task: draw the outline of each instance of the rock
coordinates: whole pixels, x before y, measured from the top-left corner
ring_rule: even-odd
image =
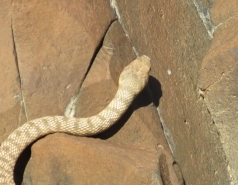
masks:
[[[0,4],[0,20],[2,26],[0,32],[0,67],[2,71],[0,78],[2,86],[0,90],[0,141],[6,138],[9,133],[28,120],[47,115],[63,115],[85,117],[96,114],[106,107],[115,94],[119,75],[122,69],[139,55],[145,54],[151,58],[152,66],[151,75],[147,87],[135,100],[124,115],[112,128],[91,138],[81,138],[59,134],[52,135],[33,143],[31,160],[28,162],[30,146],[23,152],[16,166],[15,177],[20,184],[26,164],[24,184],[50,184],[54,183],[69,184],[119,184],[170,184],[174,185],[187,183],[195,185],[206,184],[238,184],[237,141],[237,85],[237,62],[238,54],[237,43],[237,5],[232,1],[219,0],[215,1],[200,0],[186,1],[115,1],[105,1],[101,0],[91,1],[31,1],[27,0],[10,2],[3,0]]]
[[[142,149],[146,151],[160,150],[164,156],[159,160],[157,168],[157,161],[155,164],[156,168],[160,169],[156,176],[147,177],[147,174],[155,173],[152,171],[141,171],[140,174],[141,178],[137,178],[131,177],[125,181],[129,184],[141,184],[142,182],[145,184],[152,184],[150,183],[160,184],[165,181],[175,185],[183,183],[183,179],[179,179],[179,169],[174,169],[174,160],[166,141],[162,129],[158,123],[160,122],[155,108],[151,103],[148,92],[145,89],[133,103],[125,115],[113,126],[106,131],[93,137],[97,138],[106,139],[116,146],[119,145],[124,147]],[[77,101],[78,108],[77,117],[87,117],[96,114],[103,109],[104,109],[114,96],[118,87],[114,81],[118,81],[119,74],[126,65],[133,60],[135,56],[131,47],[128,39],[124,34],[123,30],[118,22],[114,22],[109,29],[105,37],[103,45],[99,51],[81,88]],[[23,181],[31,184],[33,183],[33,181],[30,183],[29,179],[34,179],[34,182],[38,182],[37,176],[41,177],[43,175],[38,172],[53,168],[47,164],[52,162],[49,161],[46,156],[45,158],[46,164],[40,167],[36,161],[30,160],[27,166]],[[117,179],[124,179],[124,177],[116,178],[108,171],[104,173],[106,181],[101,180],[100,174],[97,178],[100,183],[97,184],[124,184],[124,181],[120,181]],[[62,158],[57,155],[57,160],[54,165],[61,166]],[[117,172],[117,167],[112,166],[110,171],[116,171],[115,174],[122,174],[122,172]],[[65,155],[70,156],[72,153],[72,149],[66,149]],[[34,149],[35,143],[32,149],[36,156],[41,155],[38,150]],[[73,169],[78,167],[77,163],[73,163],[69,166]],[[122,171],[131,171],[131,167],[125,166]],[[91,177],[87,172],[84,175],[86,179],[90,179]],[[59,182],[54,180],[49,182],[40,181],[44,184],[51,184],[50,182]],[[83,161],[92,161],[85,156]],[[100,161],[102,157],[95,157],[95,160]],[[71,178],[78,178],[75,173]],[[135,155],[132,153],[128,150],[128,155]],[[120,154],[116,152],[116,155],[121,159]],[[158,160],[159,156],[155,156],[154,160]],[[149,179],[157,177],[155,180],[147,180]],[[45,150],[44,153],[48,153],[51,151]],[[71,156],[72,159],[78,156]],[[83,184],[87,184],[83,179]],[[95,184],[95,182],[90,182],[91,184]],[[94,144],[87,143],[91,146]],[[160,181],[160,176],[161,175],[162,181]],[[56,172],[60,174],[64,172]],[[73,180],[71,184],[75,184]],[[127,53],[124,55],[124,50]]]
[[[207,30],[204,24],[209,20],[201,20],[200,16],[204,18],[207,11],[206,7],[212,7],[212,4],[207,1],[203,8],[204,1],[179,1],[173,0],[169,1],[145,1],[141,2],[121,0],[112,2],[124,29],[131,41],[131,45],[135,48],[139,55],[144,54],[148,55],[152,61],[152,66],[151,75],[155,78],[149,82],[152,97],[163,97],[154,101],[158,106],[158,112],[163,125],[164,133],[177,163],[181,169],[186,184],[200,185],[201,184],[229,184],[230,180],[225,154],[223,150],[217,130],[208,111],[203,99],[199,97],[197,86],[202,62],[210,46],[209,30]],[[158,89],[161,83],[162,94]]]
[[[48,115],[62,115],[70,101],[71,97],[75,96],[78,89],[81,85],[91,61],[93,55],[110,23],[115,17],[115,16],[108,3],[100,0],[92,2],[86,1],[79,1],[75,2],[65,1],[33,1],[26,0],[22,1],[14,1],[12,4],[12,25],[14,41],[16,46],[17,60],[22,85],[21,86],[23,92],[25,109],[28,120]],[[95,4],[98,8],[93,8]]]
[[[90,70],[83,83],[78,97],[78,105],[76,117],[87,117],[96,114],[105,108],[106,106],[114,96],[116,93],[119,76],[124,67],[136,58],[130,45],[129,41],[125,35],[120,25],[115,21],[110,27],[104,39],[103,44],[98,53],[90,69]]]
[[[103,45],[95,59],[95,60],[83,84],[78,97],[78,112],[77,117],[87,117],[96,114],[105,108],[115,95],[117,89],[118,79],[123,68],[136,58],[129,41],[118,22],[114,22],[109,29],[105,37]],[[121,119],[109,129],[94,137],[103,139],[107,139],[112,142],[115,143],[128,146],[135,146],[150,149],[157,145],[162,146],[167,153],[165,155],[167,159],[168,173],[168,177],[171,181],[172,184],[179,184],[179,180],[172,164],[174,163],[174,159],[171,153],[165,137],[164,136],[160,121],[156,110],[150,98],[148,87],[136,98],[129,109]],[[155,97],[158,99],[161,97]]]
[[[224,23],[231,18],[235,17],[237,14],[238,9],[238,5],[236,1],[228,0],[230,1],[222,0],[218,0],[214,1],[214,4],[211,10],[211,18],[214,25],[215,26],[219,26],[219,24],[223,24]]]
[[[0,70],[1,68],[0,77],[0,85],[1,83],[0,95],[0,142],[4,140],[11,132],[17,128],[22,121],[25,121],[25,117],[23,113],[22,104],[21,105],[22,95],[21,88],[19,78],[18,67],[16,61],[15,51],[14,38],[12,34],[12,25],[11,14],[8,12],[11,12],[11,2],[5,0],[0,2],[0,21],[1,25],[0,34]]]
[[[0,112],[1,116],[0,137],[0,142],[4,139],[14,130],[20,125],[29,120],[47,115],[62,115],[71,99],[75,95],[79,88],[90,64],[92,57],[111,21],[115,19],[114,13],[107,2],[99,0],[93,2],[79,1],[72,3],[69,1],[52,1],[44,2],[23,0],[25,1],[14,1],[13,3],[6,1],[1,1],[1,11],[0,15],[1,27],[0,45],[1,49],[1,60],[0,67],[2,71],[0,74],[0,81],[3,87],[0,91],[0,101],[1,105]],[[95,9],[94,3],[99,6]]]
[[[147,184],[162,185],[157,164],[160,153],[154,149],[148,150],[132,147],[123,146],[103,140],[70,136],[63,134],[53,134],[55,135],[50,135],[34,144],[31,159],[27,166],[23,183],[26,185],[35,184],[53,185],[56,184],[73,184],[77,185],[84,184],[84,185],[91,184],[132,184]]]
[[[238,18],[234,18],[229,21],[221,26],[216,30],[216,34],[211,44],[209,51],[203,61],[201,72],[199,80],[198,86],[201,90],[201,94],[214,122],[215,126],[217,127],[219,136],[228,162],[227,170],[229,170],[229,174],[231,179],[232,184],[238,184],[238,150],[237,146],[238,140],[238,125],[237,127],[238,116],[237,112],[238,108],[238,62],[238,41],[237,36],[238,30],[236,25],[238,24]]]

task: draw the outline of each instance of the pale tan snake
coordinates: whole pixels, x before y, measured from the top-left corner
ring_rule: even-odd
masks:
[[[40,137],[51,133],[60,132],[68,133],[81,136],[87,136],[94,135],[103,131],[110,127],[112,125],[123,115],[134,99],[144,87],[147,83],[150,69],[150,59],[146,56],[140,56],[126,67],[125,67],[120,76],[119,81],[119,86],[116,95],[106,108],[96,115],[91,117],[85,118],[73,118],[61,116],[48,116],[36,119],[28,122],[24,124],[18,128],[11,134],[8,137],[0,146],[0,185],[14,185],[13,174],[14,169],[16,161],[23,150],[31,143]]]

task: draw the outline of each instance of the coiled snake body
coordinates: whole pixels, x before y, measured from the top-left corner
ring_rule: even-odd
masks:
[[[62,116],[48,116],[40,118],[27,122],[18,128],[11,134],[8,137],[0,146],[0,185],[14,185],[13,174],[14,169],[16,161],[23,150],[31,143],[35,140],[40,137],[51,133],[60,132],[68,133],[81,136],[87,136],[94,135],[101,132],[105,130],[115,123],[124,113],[130,105],[134,99],[144,87],[148,80],[148,74],[150,70],[150,59],[146,56],[140,56],[126,67],[125,67],[120,76],[119,81],[119,86],[116,94],[113,100],[109,104],[106,108],[96,115],[91,117],[85,118],[73,118]]]

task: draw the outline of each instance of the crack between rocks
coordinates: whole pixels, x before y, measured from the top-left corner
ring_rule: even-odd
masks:
[[[209,91],[208,89],[213,86],[220,82],[224,77],[228,75],[236,69],[234,68],[231,69],[233,70],[229,70],[225,75],[225,72],[222,72],[222,74],[220,78],[213,83],[209,85],[209,86],[205,88],[200,88],[199,86],[198,91],[198,93],[201,98],[202,96],[203,102],[205,105],[209,115],[210,115],[212,121],[212,125],[213,124],[215,125],[217,121],[216,120],[216,119],[211,110],[209,103],[206,98],[206,92]],[[217,132],[218,136],[219,134],[219,129]]]
[[[222,80],[224,76],[224,74],[223,72],[220,78],[221,79],[216,80],[216,81],[210,84],[205,88],[199,88],[200,91],[204,92],[208,91],[208,89],[216,84]]]
[[[198,91],[199,91],[198,93],[201,98],[202,96],[205,105],[209,114],[210,114],[212,122],[214,123],[212,124],[216,124],[216,121],[213,115],[211,110],[209,109],[211,109],[209,105],[209,102],[207,102],[206,97],[206,92],[209,91],[208,89],[213,86],[220,82],[221,81],[228,75],[236,69],[234,67],[225,74],[225,72],[222,72],[222,74],[220,78],[213,83],[209,85],[205,88],[204,89],[199,87]]]
[[[156,108],[158,115],[158,116],[160,120],[164,135],[165,135],[165,137],[170,149],[175,161],[177,161],[176,150],[176,149],[172,135],[170,131],[166,125],[166,124],[161,114],[161,112],[159,106],[156,106],[155,103],[153,103]],[[154,102],[153,97],[154,97],[153,93],[149,87],[147,88],[149,95],[150,99],[151,97],[152,102]]]
[[[172,153],[175,161],[177,161],[176,153],[176,149],[172,135],[169,130],[164,121],[161,114],[159,107],[156,108],[156,109],[159,116],[160,122],[161,122],[165,137]]]
[[[107,33],[111,26],[117,19],[115,19],[111,21],[106,30],[97,47],[96,47],[92,57],[90,61],[87,69],[84,75],[80,84],[79,85],[78,90],[75,96],[72,97],[70,101],[65,110],[64,115],[68,117],[74,117],[76,113],[77,105],[77,100],[80,93],[80,90],[90,70],[92,66],[94,61],[103,45],[104,39]]]
[[[235,68],[234,66],[232,69],[226,72],[223,71],[221,74],[220,78],[214,82],[210,84],[205,88],[200,88],[199,86],[199,90],[203,92],[205,92],[211,87],[220,82],[223,78],[227,76],[236,69]]]
[[[111,21],[104,34],[97,47],[96,47],[90,62],[87,70],[82,81],[80,88],[81,88],[82,85],[92,66],[94,61],[103,45],[104,40],[107,33],[111,26],[117,19],[115,19]]]
[[[203,102],[204,103],[209,114],[211,118],[213,124],[217,123],[216,122],[214,116],[213,116],[211,111],[210,108],[209,104],[206,100],[206,92],[207,92],[209,88],[213,86],[222,80],[224,76],[223,74],[225,73],[223,72],[221,77],[219,78],[221,79],[219,79],[213,83],[209,85],[209,86],[204,89],[199,87],[198,92],[198,93],[201,98],[202,96]]]
[[[216,119],[212,113],[211,109],[208,102],[206,100],[204,96],[203,98],[203,103],[206,108],[207,112],[210,116],[212,124],[212,125],[216,125],[216,121],[217,123]],[[220,135],[219,130],[216,126],[216,132],[211,133],[213,134],[216,133],[220,139]]]
[[[117,0],[110,0],[110,5],[115,12],[115,13],[117,17],[117,19],[120,24],[121,25],[124,32],[130,43],[133,50],[137,57],[140,56],[138,52],[132,43],[128,33],[123,24],[122,25],[121,17],[119,11],[118,5],[117,4]]]
[[[24,112],[27,120],[28,120],[28,116],[27,111],[26,104],[24,96],[24,93],[22,89],[22,80],[19,66],[18,57],[16,45],[13,26],[13,20],[11,16],[11,32],[12,36],[13,48],[13,54],[15,58],[16,70],[17,68],[19,82],[21,93],[21,106],[23,106]],[[20,122],[20,113],[19,116],[19,120],[18,125]]]
[[[217,28],[218,28],[222,25],[228,22],[232,19],[238,17],[238,15],[236,15],[227,19],[222,22],[221,22],[217,25],[216,26],[212,24],[211,18],[210,15],[210,9],[206,8],[205,8],[196,0],[192,0],[193,4],[196,6],[198,14],[202,21],[208,33],[209,39],[212,40],[214,34]]]
[[[236,18],[238,17],[238,15],[237,15],[230,17],[222,22],[220,22],[216,27],[215,25],[215,29],[216,29],[222,25],[230,21],[231,19]]]
[[[210,12],[209,12],[210,10],[206,8],[205,8],[196,0],[192,0],[192,1],[196,8],[199,16],[203,23],[208,33],[209,39],[210,40],[212,40],[214,32],[216,28],[212,23],[210,16]]]

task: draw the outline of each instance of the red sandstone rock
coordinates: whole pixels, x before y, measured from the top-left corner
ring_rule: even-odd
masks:
[[[159,171],[157,167],[158,159],[160,153],[154,149],[148,150],[114,144],[110,142],[97,139],[70,136],[63,134],[55,134],[46,137],[33,146],[33,151],[31,160],[26,169],[26,173],[23,184],[42,184],[46,185],[63,184],[79,185],[81,184],[85,185],[98,184],[116,184],[155,184],[162,185],[160,178]]]
[[[117,8],[118,16],[124,29],[123,32],[117,22],[112,24],[100,49],[100,45],[105,33],[115,16],[107,1],[98,0],[94,1],[30,1],[24,0],[9,2],[3,0],[0,4],[0,20],[1,24],[0,35],[0,66],[1,70],[0,79],[2,86],[0,90],[0,141],[26,120],[47,115],[62,115],[71,98],[79,92],[78,88],[82,85],[77,101],[78,109],[77,116],[87,116],[95,114],[104,108],[114,96],[117,86],[118,77],[122,68],[135,58],[132,47],[140,54],[146,54],[151,58],[152,64],[151,78],[148,87],[135,101],[121,120],[112,128],[96,137],[109,140],[101,141],[95,139],[77,138],[60,134],[47,137],[33,145],[33,155],[26,168],[24,183],[28,184],[41,182],[51,184],[57,182],[64,184],[78,183],[78,177],[83,177],[85,184],[97,182],[116,184],[120,181],[129,184],[151,183],[182,184],[184,178],[187,184],[227,184],[236,182],[237,156],[236,110],[237,106],[237,33],[236,4],[232,1],[216,0],[213,6],[211,1],[202,0],[197,2],[204,8],[211,8],[211,21],[215,26],[222,23],[216,31],[211,43],[193,1],[138,1],[118,1]],[[138,166],[127,161],[131,158],[143,166],[143,170],[138,170]],[[93,57],[95,57],[92,67],[83,83],[84,78]],[[148,97],[152,97],[155,105],[159,107],[157,111]],[[156,145],[164,149],[156,152]],[[108,160],[117,166],[107,165]],[[101,156],[93,158],[99,151]],[[164,124],[161,130],[160,119]],[[79,172],[68,168],[86,171]],[[57,138],[62,142],[58,146]],[[83,158],[77,158],[79,153]],[[19,73],[22,83],[20,86]],[[104,154],[101,150],[109,152]],[[100,172],[97,167],[104,170]],[[124,35],[124,30],[129,39]],[[90,172],[94,171],[95,176]]]
[[[25,104],[26,113],[28,119],[32,119],[47,115],[62,115],[66,107],[70,101],[70,98],[74,96],[82,82],[92,59],[92,57],[110,23],[116,17],[107,2],[101,0],[92,2],[90,1],[33,1],[25,0],[23,1],[14,1],[12,5],[12,25],[18,59],[19,71],[21,75],[22,87]]]

